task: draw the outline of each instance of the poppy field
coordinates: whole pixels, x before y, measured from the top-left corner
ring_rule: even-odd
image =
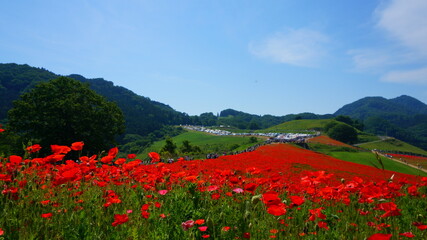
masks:
[[[153,151],[149,153],[150,163],[137,159],[133,153],[124,158],[118,157],[119,149],[113,148],[101,156],[80,156],[78,160],[68,160],[69,153],[81,153],[84,146],[83,142],[77,142],[69,146],[51,145],[52,155],[38,156],[41,145],[28,146],[26,156],[10,156],[2,159],[0,166],[0,181],[2,188],[0,198],[0,238],[7,239],[271,239],[427,239],[427,177],[408,175],[343,161],[287,144],[272,144],[263,146],[254,151],[211,159],[186,161],[182,159],[170,164],[161,163],[161,156]]]

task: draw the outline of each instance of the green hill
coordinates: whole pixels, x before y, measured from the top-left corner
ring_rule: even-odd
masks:
[[[375,149],[384,151],[389,152],[399,152],[412,153],[419,154],[427,156],[427,151],[397,139],[393,138],[388,138],[388,139],[371,142],[360,144],[359,143],[358,147],[370,150]]]
[[[363,122],[365,131],[379,135],[385,135],[397,138],[416,146],[427,150],[427,105],[416,99],[405,95],[392,99],[386,99],[382,97],[366,97],[344,106],[335,112],[334,115],[345,115]]]
[[[250,137],[246,136],[219,136],[197,131],[187,131],[183,133],[171,138],[178,148],[182,146],[183,141],[189,141],[191,145],[199,147],[201,151],[198,155],[203,158],[208,153],[216,153],[221,154],[224,152],[230,153],[232,151],[238,151],[243,150],[255,144],[250,142]],[[137,156],[143,159],[146,158],[148,152],[159,152],[165,144],[165,140],[155,142],[149,147],[143,150],[144,151]],[[258,139],[258,143],[262,140]]]
[[[333,116],[329,114],[324,115],[320,115],[312,113],[308,113],[290,114],[283,116],[279,116],[265,115],[261,116],[247,113],[231,109],[228,109],[221,111],[218,120],[218,125],[227,125],[236,127],[240,129],[247,129],[252,130],[263,129],[268,128],[281,123],[298,119],[323,119],[330,118]]]
[[[371,166],[375,166],[380,167],[380,165],[374,154],[370,152],[331,152],[327,155],[343,160],[360,164]],[[384,165],[384,169],[387,170],[409,174],[423,176],[427,176],[427,173],[398,162],[392,160],[381,156],[381,160]]]
[[[263,130],[259,130],[258,132],[294,132],[315,131],[322,131],[325,126],[329,123],[334,122],[335,122],[339,123],[335,120],[331,119],[304,119],[302,120],[295,120],[283,123]]]

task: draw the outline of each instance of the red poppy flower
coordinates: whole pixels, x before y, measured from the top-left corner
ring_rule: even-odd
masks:
[[[54,215],[51,213],[44,213],[46,214],[41,214],[41,217],[44,218],[50,218]]]
[[[389,240],[392,236],[392,234],[387,234],[377,233],[372,235],[366,240]]]
[[[14,155],[11,155],[9,158],[11,164],[15,165],[19,165],[22,161],[22,157]]]
[[[136,154],[128,154],[127,157],[128,159],[132,159],[136,158]]]
[[[320,221],[317,223],[318,227],[328,230],[329,230],[328,224],[327,223],[323,221]]]
[[[418,229],[422,230],[426,230],[427,229],[427,225],[419,225],[415,227],[419,228]]]
[[[28,153],[34,153],[39,151],[42,147],[38,144],[34,144],[34,145],[27,147],[26,150]]]
[[[121,165],[126,162],[126,159],[124,158],[121,158],[117,159],[114,163],[117,165]]]
[[[114,158],[113,156],[108,155],[106,156],[105,156],[101,158],[101,162],[105,164],[112,162]]]
[[[218,193],[213,193],[211,196],[211,197],[213,200],[217,200],[222,196]]]
[[[68,146],[52,145],[51,144],[51,149],[54,155],[55,154],[66,154],[71,151],[71,147],[70,149]]]
[[[290,198],[292,202],[292,204],[298,206],[302,205],[305,201],[302,197],[298,196],[290,196]]]
[[[194,221],[192,220],[187,220],[187,221],[182,223],[181,226],[182,227],[184,231],[186,231],[190,228],[194,226]]]
[[[203,232],[207,230],[208,227],[206,226],[202,226],[197,228],[199,229],[199,230]]]
[[[264,193],[262,196],[262,200],[267,207],[274,205],[277,205],[282,203],[281,199],[278,197],[278,193],[273,191],[269,191],[271,192]]]
[[[148,219],[150,215],[151,214],[147,211],[142,211],[141,214],[142,217],[146,219]]]
[[[152,163],[157,162],[161,161],[160,160],[160,155],[158,153],[154,152],[150,152],[149,154],[148,152],[148,156],[151,158],[152,162],[151,160]]]
[[[195,221],[195,224],[200,225],[204,224],[205,222],[205,220],[203,219],[199,219]]]
[[[82,150],[82,149],[84,145],[85,144],[81,141],[82,142],[76,142],[72,143],[71,148],[71,149],[75,151],[79,151]]]
[[[398,234],[401,236],[406,236],[404,237],[412,238],[416,236],[411,232],[406,232]]]
[[[157,192],[161,195],[166,195],[168,192],[168,190],[160,190]]]
[[[113,158],[117,156],[115,155],[117,155],[119,151],[117,147],[113,147],[115,148],[111,148],[108,153],[108,156],[112,156]]]
[[[222,229],[222,231],[225,231],[226,232],[230,230],[232,228],[228,226],[224,226]]]
[[[325,215],[321,212],[323,208],[321,206],[320,208],[314,209],[310,209],[309,211],[311,215],[309,218],[309,221],[313,221],[317,218],[324,219],[326,219],[326,215]]]
[[[267,211],[268,213],[273,215],[276,216],[281,216],[286,214],[286,210],[284,206],[284,204],[280,204],[282,205],[273,205],[269,207],[268,207]]]
[[[129,219],[128,215],[126,214],[115,214],[114,217],[114,222],[112,224],[113,228],[114,227],[118,225],[126,223]]]

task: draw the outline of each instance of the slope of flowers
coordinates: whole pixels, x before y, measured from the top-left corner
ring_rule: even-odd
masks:
[[[308,139],[307,142],[312,143],[318,143],[333,146],[339,146],[351,148],[356,148],[352,146],[336,140],[332,139],[327,136],[323,135],[321,135],[316,137]]]
[[[395,154],[390,153],[386,154],[389,155],[398,160],[409,163],[410,164],[422,166],[425,170],[427,167],[427,157],[416,156],[401,154]]]
[[[276,144],[264,146],[253,152],[207,160],[181,161],[171,164],[161,163],[158,153],[149,153],[153,164],[145,165],[132,154],[125,158],[117,158],[118,148],[113,148],[104,156],[81,156],[78,161],[65,160],[70,151],[80,152],[84,145],[81,141],[69,146],[51,145],[53,155],[38,158],[11,156],[2,160],[0,167],[0,181],[3,187],[0,202],[2,217],[0,221],[0,235],[10,239],[227,239],[305,238],[310,239],[386,239],[401,237],[423,239],[427,238],[426,193],[427,178],[418,179],[414,176],[378,170],[374,168],[346,162],[285,144]],[[30,155],[35,155],[41,147],[35,144],[27,148]]]

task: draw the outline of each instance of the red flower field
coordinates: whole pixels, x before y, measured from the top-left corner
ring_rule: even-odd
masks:
[[[11,156],[2,160],[0,167],[0,181],[3,187],[0,203],[3,208],[3,217],[0,221],[0,229],[7,239],[23,238],[66,239],[206,239],[248,239],[284,238],[349,239],[413,238],[424,239],[427,235],[425,230],[427,219],[425,215],[427,178],[380,170],[372,167],[347,162],[287,144],[274,144],[263,146],[254,151],[212,159],[188,161],[181,160],[171,164],[162,163],[159,154],[151,152],[152,164],[145,165],[132,153],[126,158],[118,158],[118,148],[111,148],[105,156],[83,156],[77,161],[65,160],[69,151],[81,151],[84,145],[81,141],[68,146],[51,146],[53,154],[45,157],[31,157]],[[29,156],[36,155],[41,146],[34,145],[27,148]]]
[[[334,146],[339,146],[351,148],[355,148],[355,147],[344,143],[330,138],[329,137],[324,135],[321,135],[316,137],[308,139],[307,142],[312,143],[317,143]]]

